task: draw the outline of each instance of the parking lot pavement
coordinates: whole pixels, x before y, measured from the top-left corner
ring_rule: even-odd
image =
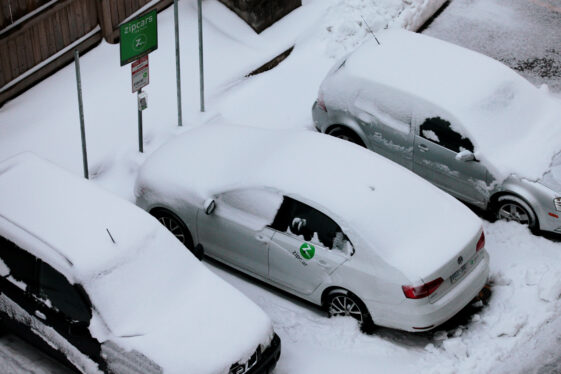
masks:
[[[423,32],[424,33],[480,52],[503,62],[537,85],[547,83],[552,92],[561,92],[561,3],[557,0],[450,0]]]

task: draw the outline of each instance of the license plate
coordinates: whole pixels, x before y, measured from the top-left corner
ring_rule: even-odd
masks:
[[[464,263],[456,272],[451,275],[450,279],[452,284],[453,284],[458,280],[465,274],[467,266]]]

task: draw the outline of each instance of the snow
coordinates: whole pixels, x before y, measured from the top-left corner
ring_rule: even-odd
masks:
[[[321,86],[327,104],[336,109],[348,110],[342,95],[351,96],[373,85],[392,88],[403,97],[414,101],[417,105],[408,105],[400,99],[400,104],[411,110],[417,121],[436,116],[443,118],[451,122],[454,129],[474,141],[476,157],[488,167],[499,182],[513,174],[532,180],[538,180],[548,171],[554,155],[561,150],[561,127],[554,125],[561,120],[561,104],[544,90],[539,90],[512,70],[500,63],[485,56],[434,38],[397,29],[389,29],[378,33],[377,37],[382,45],[371,39],[348,58],[343,68],[339,70]],[[505,132],[511,134],[508,144],[503,141]]]
[[[480,233],[481,221],[461,203],[411,172],[370,151],[325,135],[299,130],[269,130],[232,125],[219,120],[185,133],[155,151],[140,169],[136,189],[149,192],[148,203],[163,202],[173,207],[184,206],[184,201],[200,209],[204,201],[231,190],[269,188],[308,204],[332,217],[364,255],[370,257],[374,254],[399,271],[412,283],[429,276],[446,264]],[[183,173],[170,173],[166,166],[178,161]],[[204,163],[191,155],[196,154],[205,159]],[[238,152],[239,144],[244,144],[244,152]]]
[[[486,248],[491,256],[492,296],[487,306],[469,308],[461,317],[431,334],[410,334],[381,328],[372,336],[361,334],[354,321],[346,318],[329,319],[317,308],[217,265],[203,262],[206,266],[240,290],[267,312],[283,342],[282,354],[275,374],[294,374],[355,372],[422,373],[552,373],[560,369],[561,303],[556,297],[557,287],[556,274],[561,267],[561,243],[530,235],[527,229],[514,223],[484,223],[487,240]],[[216,0],[205,0],[203,4],[205,21],[205,52],[208,114],[198,114],[198,71],[195,2],[179,1],[182,62],[184,123],[186,127],[202,125],[218,114],[230,121],[261,127],[312,129],[310,109],[321,81],[338,57],[346,53],[350,38],[341,41],[342,47],[331,41],[326,25],[336,26],[357,15],[347,0],[304,0],[303,6],[258,36]],[[130,94],[130,69],[118,65],[119,47],[103,43],[81,58],[91,179],[98,185],[133,202],[133,182],[147,155],[137,153],[136,116],[136,98]],[[73,66],[69,66],[0,108],[0,160],[29,149],[78,175],[82,175],[79,125]],[[169,8],[158,15],[159,49],[151,54],[151,83],[148,87],[150,107],[144,112],[145,154],[150,154],[164,142],[184,132],[176,126],[173,20],[173,9]],[[10,344],[4,338],[0,342],[0,372],[55,373],[35,363],[26,371],[5,358],[7,351],[21,363],[26,360],[5,347]],[[295,43],[295,48],[291,55],[274,70],[249,78],[244,75]],[[417,13],[401,12],[398,17],[411,17],[434,7],[435,1],[404,1]],[[377,35],[376,22],[363,12],[365,18]],[[364,32],[356,35],[359,41],[373,37]],[[325,15],[331,6],[338,6],[340,11]],[[480,44],[497,47],[489,37]],[[369,5],[364,11],[374,15],[378,11]],[[544,42],[557,35],[542,34]],[[181,166],[175,163],[169,167],[178,171]],[[498,14],[507,14],[503,5]],[[499,19],[489,12],[493,21]],[[373,2],[354,2],[367,5]],[[486,6],[479,15],[486,14]]]

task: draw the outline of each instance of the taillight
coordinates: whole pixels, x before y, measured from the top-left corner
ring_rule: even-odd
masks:
[[[327,112],[327,109],[324,101],[322,92],[320,91],[318,95],[317,103],[318,107],[320,107],[323,111]]]
[[[485,236],[483,231],[478,242],[476,246],[476,252],[477,252],[482,249],[485,245]]]
[[[402,289],[406,298],[413,299],[418,299],[426,297],[430,295],[437,290],[439,286],[443,283],[443,279],[438,277],[437,279],[419,286],[415,286],[403,285]]]

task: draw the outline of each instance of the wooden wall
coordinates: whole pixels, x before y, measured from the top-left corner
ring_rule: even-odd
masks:
[[[72,61],[74,49],[78,49],[81,54],[95,46],[104,38],[112,44],[119,41],[119,24],[128,17],[143,8],[151,0],[0,0],[0,105],[38,82]],[[156,9],[160,10],[172,4],[174,0],[161,0],[152,6],[141,13]]]

